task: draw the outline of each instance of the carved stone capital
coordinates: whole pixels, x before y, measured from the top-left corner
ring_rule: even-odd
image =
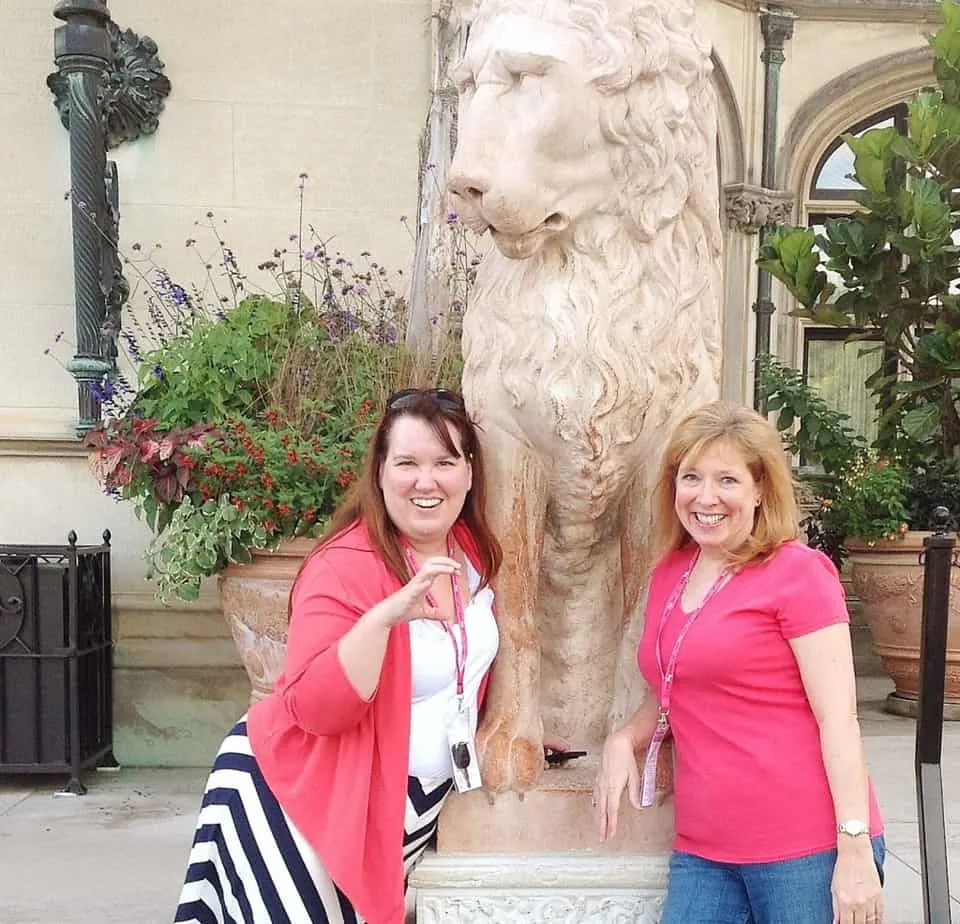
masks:
[[[761,12],[760,19],[762,32],[767,50],[782,52],[785,44],[794,35],[794,21],[797,17],[794,13],[783,10],[773,9],[768,9]]]
[[[794,197],[791,192],[782,190],[772,190],[746,184],[731,184],[724,187],[725,209],[728,225],[732,229],[745,234],[757,234],[765,227],[790,222],[793,213]]]
[[[428,854],[411,876],[410,883],[417,893],[417,919],[420,924],[487,924],[491,921],[513,924],[569,924],[586,921],[598,924],[617,924],[628,921],[637,924],[655,924],[659,921],[665,892],[667,859],[624,855],[474,855]]]
[[[126,141],[131,141],[156,131],[165,100],[170,93],[171,83],[163,72],[165,66],[158,56],[158,46],[148,35],[142,37],[129,29],[123,31],[111,20],[107,20],[106,27],[110,42],[110,59],[101,79],[100,106],[107,148],[111,149]],[[62,69],[49,75],[47,81],[64,126],[69,128],[70,112],[70,99],[67,80]]]

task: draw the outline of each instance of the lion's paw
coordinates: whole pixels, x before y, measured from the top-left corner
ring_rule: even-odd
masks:
[[[507,791],[526,792],[536,785],[544,764],[543,736],[538,727],[527,727],[518,722],[501,719],[486,724],[477,732],[477,748],[481,766],[484,788],[491,792],[499,793]]]

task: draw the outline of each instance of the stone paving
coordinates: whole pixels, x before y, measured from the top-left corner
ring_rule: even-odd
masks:
[[[0,777],[0,924],[121,924],[170,924],[206,770],[131,768],[87,775],[88,795],[81,797],[57,796],[62,781],[37,777]],[[911,720],[885,715],[879,708],[890,683],[877,677],[861,680],[861,714],[869,762],[887,822],[887,924],[919,924],[923,921],[914,772],[914,726]],[[960,897],[960,722],[945,727],[943,776],[953,896]],[[960,901],[953,901],[953,920],[960,924]]]

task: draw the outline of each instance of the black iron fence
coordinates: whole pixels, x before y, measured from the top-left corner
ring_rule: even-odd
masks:
[[[67,792],[83,794],[82,770],[98,765],[116,765],[112,753],[112,677],[113,655],[110,556],[110,532],[104,532],[101,546],[78,546],[76,533],[70,532],[66,546],[0,546],[0,773],[68,773]]]
[[[924,541],[924,582],[919,700],[916,736],[915,761],[921,860],[921,877],[925,924],[951,924],[951,913],[945,815],[941,771],[943,716],[951,575],[951,568],[957,567],[956,538],[947,531],[951,512],[939,506],[934,513],[935,533]]]

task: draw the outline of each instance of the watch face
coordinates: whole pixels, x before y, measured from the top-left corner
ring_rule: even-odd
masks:
[[[838,826],[838,833],[845,834],[851,836],[859,836],[868,833],[869,827],[863,821],[857,820],[842,821]]]

